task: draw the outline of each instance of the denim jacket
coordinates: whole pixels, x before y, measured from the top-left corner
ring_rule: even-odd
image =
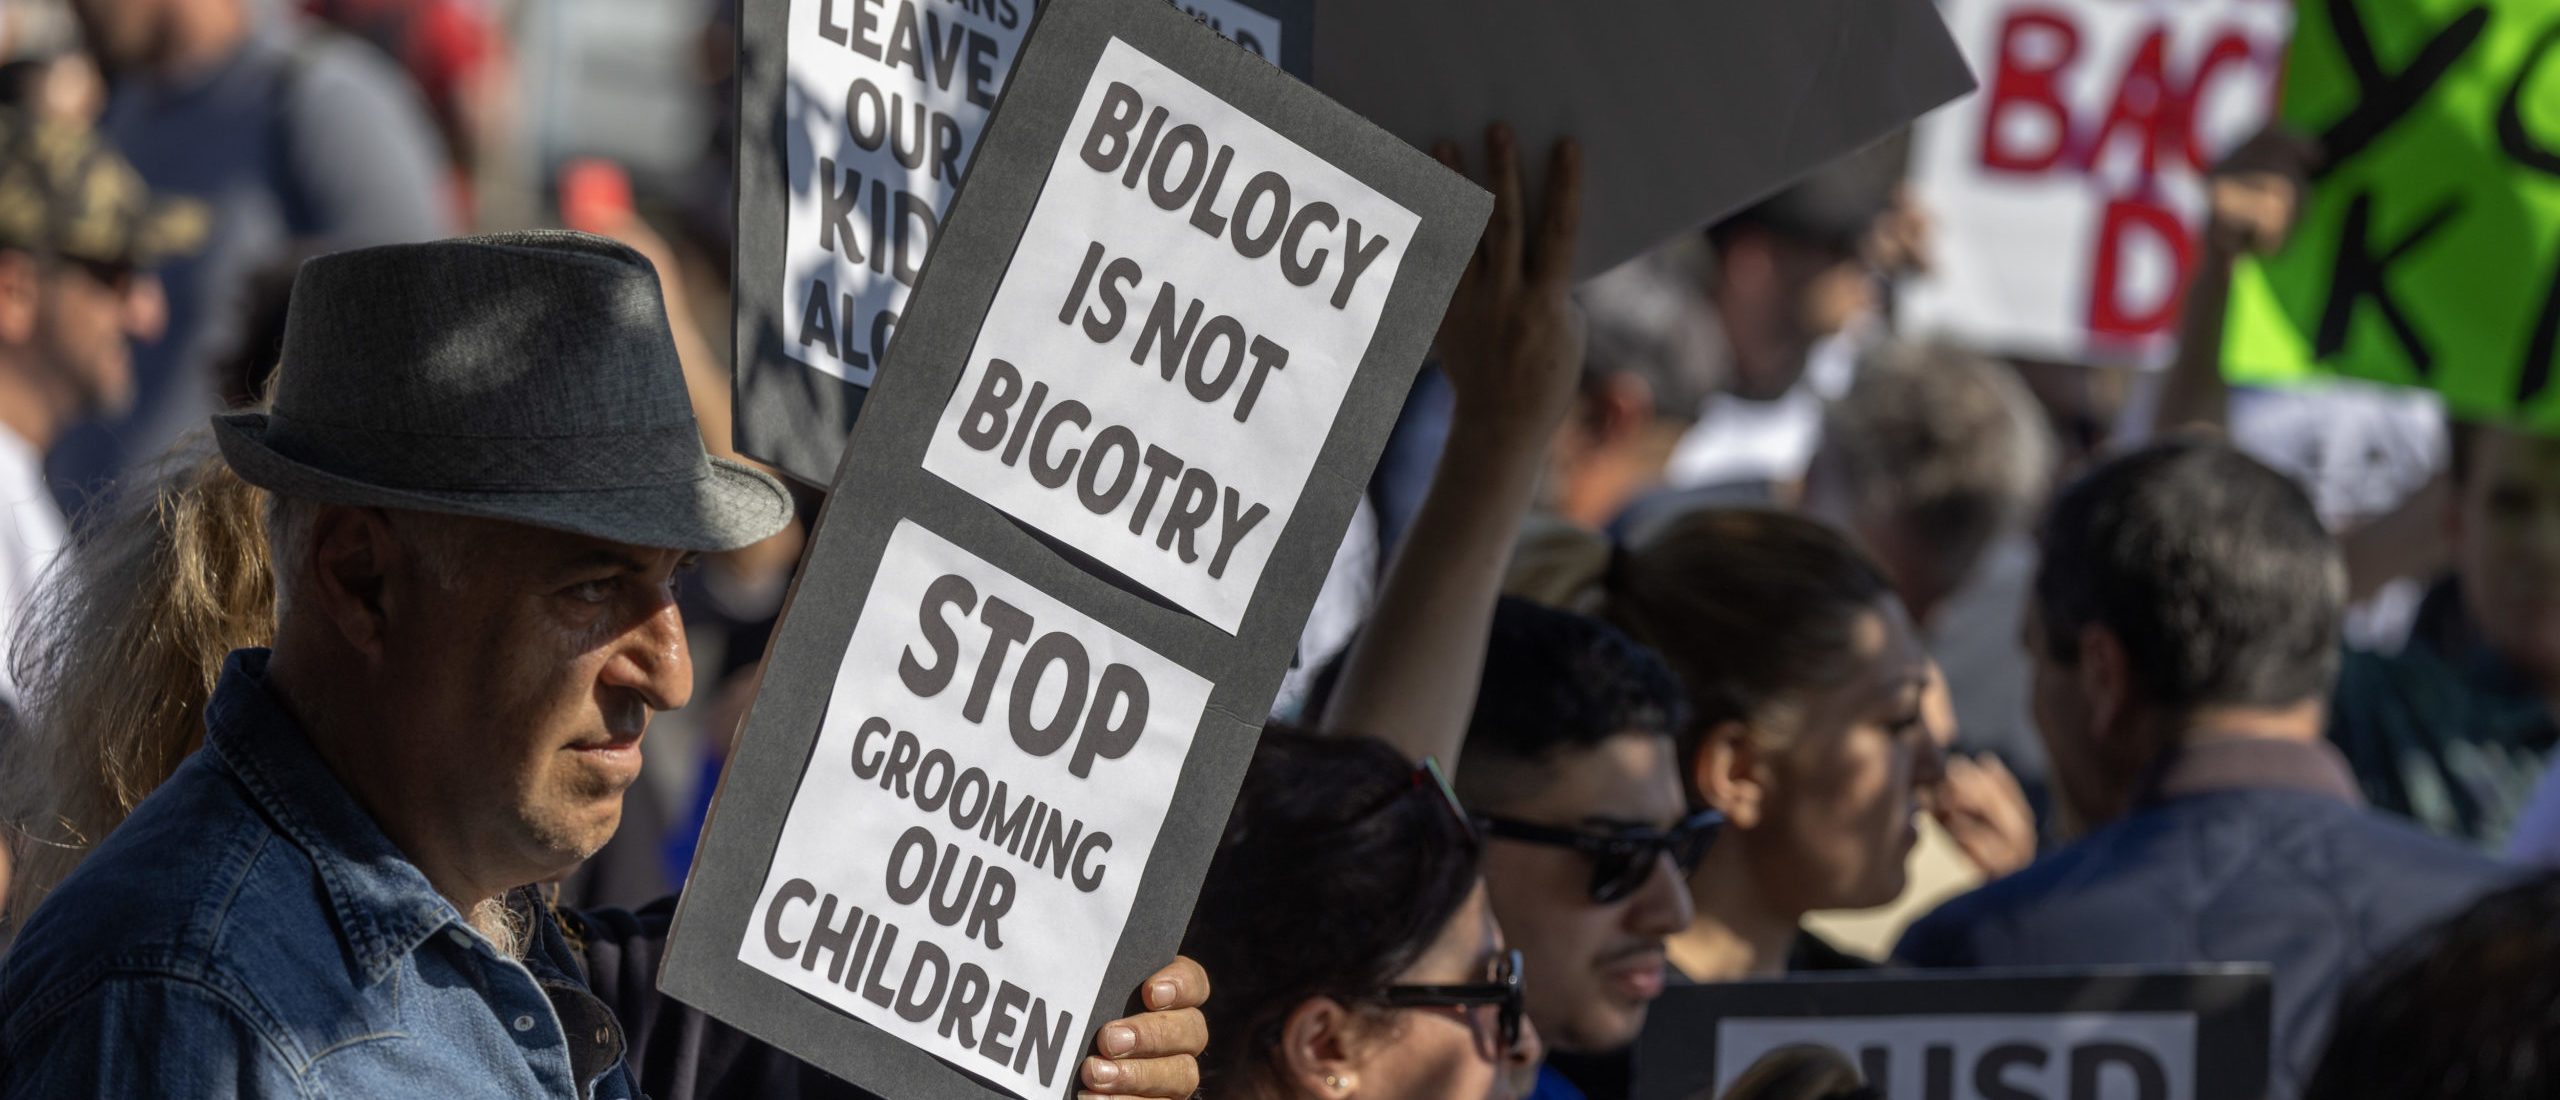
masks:
[[[0,967],[0,1097],[546,1097],[619,1100],[633,1096],[619,1023],[587,989],[570,944],[526,890],[509,899],[530,921],[526,958],[512,960],[475,932],[354,801],[265,685],[267,650],[233,652],[208,708],[206,749],[190,757],[34,914]]]

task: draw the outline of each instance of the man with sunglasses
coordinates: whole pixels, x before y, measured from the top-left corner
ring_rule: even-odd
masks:
[[[1680,784],[1674,735],[1685,713],[1674,674],[1652,653],[1597,620],[1506,597],[1496,608],[1456,786],[1487,837],[1484,872],[1495,914],[1522,955],[1529,979],[1526,1009],[1551,1052],[1533,1096],[1603,1100],[1628,1094],[1629,1050],[1670,973],[1663,945],[1693,918],[1685,877],[1702,859],[1722,819],[1712,811],[1691,812]]]
[[[1684,877],[1702,859],[1721,819],[1711,811],[1690,813],[1680,785],[1674,734],[1685,716],[1675,677],[1657,656],[1597,620],[1505,596],[1495,608],[1456,778],[1457,793],[1486,839],[1484,872],[1496,918],[1525,963],[1525,1011],[1550,1053],[1532,1095],[1553,1100],[1625,1096],[1630,1086],[1628,1052],[1669,975],[1664,941],[1687,926],[1693,914]],[[1312,707],[1321,708],[1332,684],[1320,681]]]
[[[193,203],[155,201],[127,162],[76,125],[0,111],[0,507],[0,649],[0,698],[15,707],[17,694],[8,653],[8,631],[40,575],[66,542],[65,522],[43,477],[44,458],[65,431],[83,422],[119,414],[134,401],[131,341],[157,339],[167,316],[153,264],[202,242],[206,213]]]

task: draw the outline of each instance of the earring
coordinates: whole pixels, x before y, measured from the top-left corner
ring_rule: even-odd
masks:
[[[1343,1080],[1340,1076],[1332,1074],[1327,1074],[1323,1080],[1327,1088],[1338,1090],[1342,1088],[1344,1084]]]

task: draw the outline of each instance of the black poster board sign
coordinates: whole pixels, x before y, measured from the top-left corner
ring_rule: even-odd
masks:
[[[1972,90],[1976,85],[1933,0],[1612,0],[1605,4],[1528,0],[1317,0],[1315,86],[1411,143],[1477,133],[1497,119],[1514,127],[1521,149],[1538,150],[1568,134],[1583,144],[1586,181],[1577,277],[1594,275],[1783,188],[1826,162],[1877,141],[1925,112]]]
[[[777,629],[758,696],[715,802],[675,923],[662,988],[834,1074],[899,1099],[1065,1095],[1098,1023],[1121,1015],[1138,982],[1171,958],[1305,616],[1492,204],[1474,185],[1157,0],[1055,0],[1043,6],[848,451]]]
[[[734,444],[743,452],[813,486],[831,484],[851,429],[966,170],[1035,13],[1036,0],[742,0],[739,41],[733,288]],[[1173,0],[1174,6],[1302,80],[1310,73],[1313,0]]]
[[[1673,987],[1654,1003],[1638,1047],[1636,1095],[1640,1100],[1714,1098],[1767,1052],[1794,1045],[1826,1046],[1844,1057],[1891,1100],[2263,1100],[2268,1086],[2271,1039],[2271,981],[2267,967],[2251,965],[2169,969],[1886,971]]]

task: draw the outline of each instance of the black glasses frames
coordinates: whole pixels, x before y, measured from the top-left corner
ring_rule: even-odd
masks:
[[[1380,1002],[1392,1007],[1443,1007],[1465,1009],[1494,1006],[1497,1010],[1494,1036],[1498,1041],[1498,1047],[1485,1053],[1494,1060],[1519,1050],[1524,999],[1523,963],[1518,950],[1508,950],[1497,956],[1493,981],[1444,985],[1391,985],[1380,991]]]
[[[1598,904],[1612,904],[1634,894],[1650,878],[1659,856],[1667,856],[1684,876],[1697,868],[1726,818],[1714,809],[1700,809],[1667,830],[1642,829],[1604,833],[1491,817],[1478,818],[1483,833],[1496,838],[1573,849],[1590,858],[1594,869],[1589,888],[1591,900]]]

